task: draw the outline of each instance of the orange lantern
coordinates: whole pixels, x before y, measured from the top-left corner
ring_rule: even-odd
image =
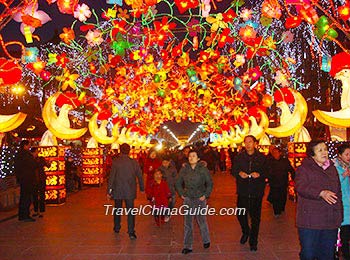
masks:
[[[66,199],[66,188],[65,183],[66,185],[65,172],[65,165],[64,156],[66,147],[62,146],[49,146],[45,147],[38,147],[39,154],[37,156],[42,157],[47,161],[50,166],[48,167],[45,166],[44,169],[46,176],[46,182],[45,201],[49,204],[61,204],[65,203]]]

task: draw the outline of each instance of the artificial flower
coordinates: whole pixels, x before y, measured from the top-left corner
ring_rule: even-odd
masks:
[[[100,30],[93,30],[95,31],[90,31],[86,34],[85,38],[86,38],[89,45],[92,46],[100,45],[103,41],[102,34]]]
[[[75,35],[74,30],[70,28],[64,27],[63,30],[63,34],[62,32],[59,36],[62,41],[67,44],[70,44],[72,40],[76,39],[75,38]]]
[[[74,17],[80,21],[80,22],[84,22],[89,18],[90,18],[92,13],[91,12],[89,6],[85,5],[87,4],[81,4],[83,5],[78,5],[75,11],[74,12]]]
[[[220,28],[226,28],[228,27],[227,23],[223,21],[223,17],[222,13],[218,13],[214,18],[214,16],[210,16],[206,18],[206,21],[211,24],[211,31],[214,32],[218,30]]]
[[[79,74],[71,74],[69,70],[65,69],[64,68],[63,75],[59,76],[56,76],[56,80],[57,80],[64,84],[62,84],[61,88],[64,92],[68,87],[71,87],[73,89],[77,88],[76,87],[76,85],[75,81],[79,76]]]

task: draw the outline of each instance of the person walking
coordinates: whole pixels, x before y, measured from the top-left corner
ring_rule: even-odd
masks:
[[[35,185],[35,176],[36,164],[35,160],[33,156],[29,150],[30,148],[30,144],[28,140],[23,140],[20,144],[20,148],[18,154],[16,155],[14,164],[16,177],[20,185],[20,195],[18,217],[19,221],[30,222],[36,221],[30,215],[30,207],[31,203]]]
[[[291,165],[288,159],[281,157],[281,152],[280,148],[276,147],[272,149],[271,155],[272,155],[270,160],[268,160],[268,179],[270,188],[270,192],[271,202],[273,206],[274,216],[279,217],[281,213],[285,211],[285,207],[287,199],[287,192],[289,181],[289,172],[294,180],[295,170]]]
[[[184,247],[181,253],[186,254],[192,252],[193,238],[193,218],[194,215],[199,226],[204,248],[210,248],[210,238],[206,215],[194,210],[200,208],[206,208],[208,198],[212,191],[213,185],[211,177],[208,169],[203,162],[201,162],[196,151],[191,150],[188,155],[188,161],[181,169],[177,180],[176,181],[176,189],[179,195],[183,200],[183,204],[189,212],[184,217]]]
[[[323,259],[328,260],[334,259],[336,241],[337,241],[338,228],[340,227],[343,217],[343,212],[341,188],[338,173],[333,163],[328,157],[328,148],[324,141],[316,140],[309,143],[307,149],[307,156],[296,170],[295,185],[298,197],[296,216],[296,226],[298,229],[301,250],[299,255],[301,260]]]
[[[31,147],[30,151],[32,152],[34,158],[37,165],[36,166],[36,178],[35,189],[33,194],[33,198],[34,212],[33,217],[39,216],[38,217],[42,218],[45,211],[45,201],[46,179],[46,175],[44,171],[44,166],[50,167],[49,166],[49,165],[45,160],[43,157],[39,157],[38,154],[39,152],[37,147]]]
[[[151,149],[148,156],[143,162],[143,172],[146,177],[146,195],[148,200],[151,201],[151,197],[150,192],[151,187],[154,181],[154,171],[160,167],[162,162],[161,161],[157,156],[157,152],[153,149]]]
[[[256,251],[257,249],[259,228],[260,224],[262,200],[264,194],[265,184],[265,179],[267,171],[266,157],[256,149],[257,143],[257,139],[252,135],[248,135],[244,138],[245,150],[238,154],[235,158],[232,169],[232,173],[236,178],[238,199],[237,197],[237,208],[245,208],[247,214],[241,215],[237,215],[242,231],[242,235],[240,241],[241,244],[245,244],[249,239],[250,251]],[[248,213],[251,219],[251,227],[249,227],[248,221]]]
[[[137,238],[135,232],[135,216],[128,210],[134,208],[134,201],[136,197],[136,190],[137,184],[136,180],[137,178],[140,191],[143,192],[144,190],[144,186],[141,169],[137,161],[129,157],[130,150],[130,146],[124,142],[120,147],[121,155],[113,160],[111,171],[108,183],[108,198],[113,198],[115,202],[115,208],[122,208],[122,202],[124,201],[127,209],[129,213],[128,216],[128,233],[131,240],[135,240]],[[121,226],[121,216],[116,214],[114,216],[114,232],[119,233]]]
[[[159,168],[160,171],[161,169],[163,179],[166,181],[171,192],[171,199],[169,202],[169,208],[171,211],[174,207],[176,202],[176,190],[175,186],[177,175],[177,171],[171,160],[169,156],[165,156],[163,159],[162,164]],[[165,216],[165,222],[169,222],[171,215],[167,215],[169,216]]]
[[[342,144],[337,148],[338,152],[338,157],[334,161],[335,166],[339,175],[340,182],[341,186],[342,195],[343,211],[343,221],[340,228],[341,246],[342,257],[346,260],[350,260],[349,241],[350,243],[350,177],[349,179],[350,173],[350,144]]]

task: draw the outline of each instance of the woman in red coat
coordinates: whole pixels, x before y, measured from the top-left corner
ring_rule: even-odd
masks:
[[[149,195],[151,196],[151,199],[156,209],[157,208],[161,213],[161,209],[167,208],[169,203],[169,201],[171,198],[171,192],[166,181],[162,179],[162,172],[158,169],[156,169],[154,173],[154,181],[151,186]],[[159,226],[160,224],[164,222],[164,220],[165,214],[159,213],[155,211],[154,217],[155,217],[156,224]]]
[[[150,191],[151,186],[154,181],[154,178],[153,178],[155,170],[159,168],[161,165],[161,160],[157,158],[157,154],[155,150],[150,150],[149,155],[144,161],[143,170],[143,172],[146,177],[146,195],[148,200],[151,200]]]

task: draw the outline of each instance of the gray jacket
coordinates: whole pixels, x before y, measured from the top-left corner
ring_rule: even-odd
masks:
[[[198,198],[204,195],[207,199],[209,197],[213,187],[213,183],[207,167],[200,161],[193,170],[187,162],[181,169],[178,177],[176,183],[176,189],[180,196],[188,197],[193,199]]]
[[[122,154],[118,158],[114,159],[112,164],[111,171],[108,183],[108,193],[112,195],[114,199],[136,199],[136,177],[138,180],[140,191],[144,191],[144,185],[143,181],[142,174],[140,167],[136,160],[132,159],[126,155]]]

